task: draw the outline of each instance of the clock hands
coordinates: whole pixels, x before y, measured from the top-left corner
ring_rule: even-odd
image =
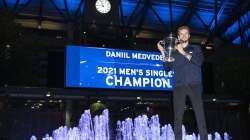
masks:
[[[104,0],[101,0],[101,4],[103,8],[105,7],[103,1]]]
[[[97,11],[101,13],[108,13],[109,12],[111,8],[111,4],[110,4],[109,0],[97,0],[95,4]]]

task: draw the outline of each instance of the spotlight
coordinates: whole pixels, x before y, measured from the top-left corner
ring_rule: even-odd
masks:
[[[42,29],[42,25],[40,23],[37,27],[39,30]]]
[[[208,50],[212,50],[214,48],[210,46],[209,46],[204,47]]]
[[[212,101],[215,102],[218,100],[215,98],[213,98]]]
[[[12,45],[7,44],[5,47],[9,49],[11,46]]]
[[[54,97],[55,93],[52,91],[50,90],[46,92],[45,96],[49,98],[50,98]]]
[[[49,90],[46,94],[46,97],[51,97],[51,92]]]
[[[63,37],[59,35],[58,36],[57,34],[56,39],[62,39]]]

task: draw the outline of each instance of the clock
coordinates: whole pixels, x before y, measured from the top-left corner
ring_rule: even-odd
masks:
[[[95,7],[98,12],[102,14],[106,14],[106,13],[110,12],[111,8],[111,4],[109,0],[97,0],[95,4]]]

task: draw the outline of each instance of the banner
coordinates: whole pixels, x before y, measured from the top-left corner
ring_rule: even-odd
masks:
[[[66,87],[78,87],[101,88],[110,88],[129,89],[152,90],[173,90],[173,71],[166,72],[163,67],[162,56],[157,52],[151,52],[128,50],[124,50],[105,48],[97,48],[85,46],[66,46]]]

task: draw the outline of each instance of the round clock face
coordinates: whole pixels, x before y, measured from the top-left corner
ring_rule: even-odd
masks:
[[[109,0],[97,0],[95,4],[96,10],[101,13],[103,14],[108,13],[111,9],[111,4]]]

